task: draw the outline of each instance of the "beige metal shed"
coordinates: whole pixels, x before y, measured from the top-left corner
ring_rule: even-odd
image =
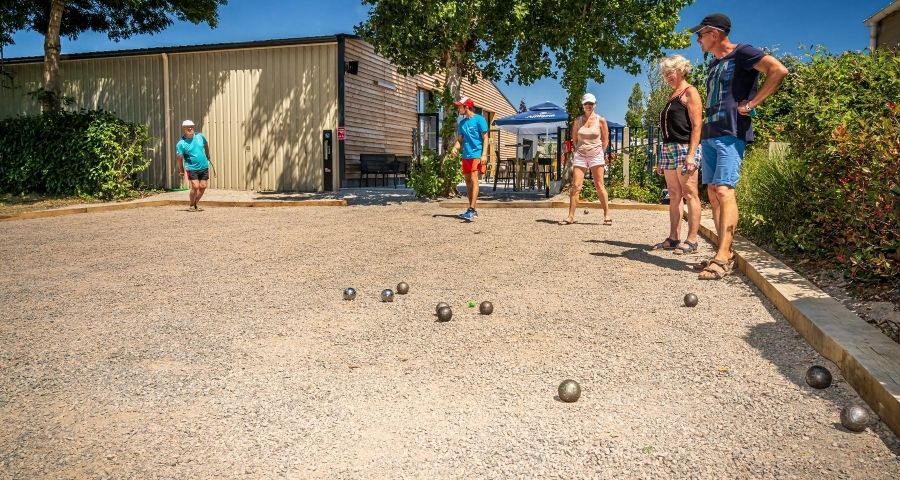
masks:
[[[152,162],[142,179],[151,186],[172,188],[180,186],[175,151],[184,118],[193,120],[210,141],[211,158],[218,176],[210,179],[211,188],[265,191],[321,191],[356,185],[360,153],[412,154],[419,113],[417,99],[421,92],[434,89],[435,77],[405,77],[361,39],[348,35],[62,55],[60,66],[64,95],[74,98],[74,108],[110,110],[125,120],[147,124],[154,140],[147,150]],[[0,88],[0,118],[40,112],[39,104],[25,94],[40,86],[43,57],[6,59],[3,68],[14,75],[13,89]],[[462,94],[472,96],[485,110],[485,114],[500,117],[516,112],[512,105],[491,81],[463,85]],[[497,144],[505,156],[514,155],[514,150]],[[348,62],[357,62],[358,70],[347,74]],[[500,144],[513,143],[516,137],[503,138]],[[340,129],[347,139],[337,138]]]

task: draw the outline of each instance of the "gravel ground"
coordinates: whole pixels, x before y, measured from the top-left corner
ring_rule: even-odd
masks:
[[[881,422],[857,435],[839,426],[839,410],[860,400],[832,365],[816,354],[746,279],[735,275],[721,282],[699,282],[680,256],[645,249],[665,236],[666,212],[614,211],[614,227],[601,227],[599,211],[578,215],[579,224],[561,227],[562,209],[485,209],[476,223],[463,224],[452,217],[456,212],[427,202],[340,208],[212,208],[193,214],[174,206],[0,223],[0,478],[422,477],[623,478],[820,478],[897,479],[900,475],[900,442]],[[835,375],[835,385],[824,391],[811,390],[802,378],[810,364],[825,364]],[[576,404],[555,400],[556,386],[567,377],[580,381],[584,393]],[[377,294],[402,280],[411,284],[410,294],[382,304]],[[495,314],[483,317],[464,305],[468,299],[494,301]],[[454,306],[452,322],[435,323],[434,305],[443,300]],[[694,310],[680,306],[686,292],[697,292],[701,302]],[[351,285],[361,292],[355,301],[341,301],[341,290]]]

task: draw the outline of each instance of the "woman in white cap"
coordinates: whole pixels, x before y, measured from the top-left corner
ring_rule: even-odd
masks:
[[[572,140],[574,147],[572,186],[570,190],[570,203],[568,215],[565,220],[559,222],[560,226],[575,223],[575,211],[577,207],[581,188],[587,171],[591,173],[604,214],[603,225],[612,225],[612,220],[609,215],[608,196],[604,183],[604,171],[606,163],[604,155],[605,148],[609,145],[609,132],[606,120],[595,112],[596,97],[592,94],[587,93],[582,96],[582,103],[585,114],[576,119],[572,129]]]

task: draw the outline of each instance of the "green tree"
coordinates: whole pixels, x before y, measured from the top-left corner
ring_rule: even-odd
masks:
[[[668,101],[671,94],[671,87],[663,80],[661,69],[658,62],[654,61],[648,64],[647,72],[647,76],[649,87],[649,92],[647,96],[647,101],[643,119],[644,125],[656,128],[660,121],[660,114]]]
[[[106,33],[111,40],[118,41],[136,34],[159,32],[172,24],[173,20],[188,21],[197,24],[204,22],[215,29],[218,22],[218,8],[228,0],[135,0],[131,1],[111,0],[20,0],[0,8],[0,46],[12,43],[11,34],[19,30],[32,30],[44,35],[44,66],[42,87],[38,94],[45,112],[59,111],[61,105],[59,67],[59,60],[61,49],[61,36],[73,39],[85,31]]]
[[[567,110],[571,113],[580,112],[580,99],[590,79],[602,84],[604,68],[621,67],[632,73],[640,72],[640,61],[659,56],[664,48],[682,48],[688,46],[688,35],[674,31],[680,10],[692,0],[483,0],[476,2],[464,2],[460,0],[362,0],[371,7],[368,19],[354,30],[373,45],[377,53],[391,60],[402,74],[442,74],[443,81],[440,87],[448,91],[450,99],[458,99],[462,78],[477,83],[479,72],[484,78],[528,85],[544,77],[559,78],[568,93]],[[450,112],[451,105],[444,106]]]
[[[628,109],[626,113],[626,125],[633,131],[639,130],[643,126],[645,108],[644,104],[645,100],[644,95],[639,83],[635,83],[633,87],[632,92],[628,100]]]

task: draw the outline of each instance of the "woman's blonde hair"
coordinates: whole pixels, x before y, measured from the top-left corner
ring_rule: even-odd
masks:
[[[669,71],[679,71],[683,76],[687,76],[690,72],[692,67],[690,61],[681,55],[676,54],[676,55],[667,56],[660,59],[659,64],[663,74]]]

